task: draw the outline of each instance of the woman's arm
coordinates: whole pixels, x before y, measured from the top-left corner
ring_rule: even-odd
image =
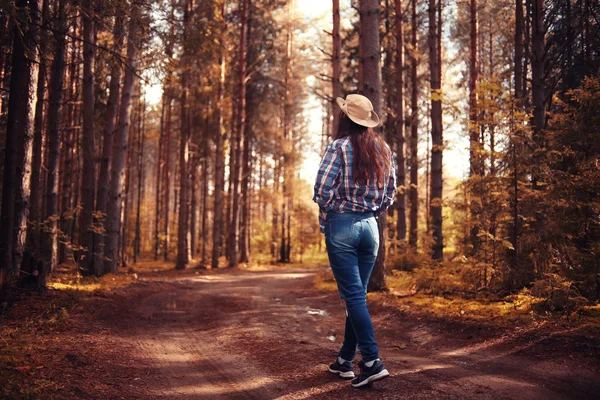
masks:
[[[325,221],[324,216],[326,212],[332,209],[334,197],[334,189],[342,164],[342,156],[340,150],[332,143],[327,146],[320,164],[314,188],[314,194],[313,201],[319,205],[320,209],[319,219],[322,232],[323,230]]]

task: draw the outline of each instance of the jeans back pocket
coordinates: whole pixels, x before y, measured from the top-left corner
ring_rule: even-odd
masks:
[[[353,238],[355,229],[354,228],[354,219],[334,219],[327,222],[329,235],[332,240],[340,242],[344,242],[349,240]]]

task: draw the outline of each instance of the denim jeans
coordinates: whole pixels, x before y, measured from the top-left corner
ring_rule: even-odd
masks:
[[[355,356],[357,347],[361,352],[364,361],[370,361],[379,358],[378,346],[375,340],[373,326],[366,302],[367,285],[376,260],[379,246],[379,233],[377,223],[373,212],[336,213],[328,212],[325,227],[326,246],[332,271],[337,283],[339,294],[345,300],[347,313],[343,345],[339,354],[344,360],[353,360]]]

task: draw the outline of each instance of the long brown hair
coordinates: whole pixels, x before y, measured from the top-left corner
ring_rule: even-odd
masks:
[[[355,184],[366,185],[369,181],[373,179],[376,185],[380,188],[384,187],[386,176],[389,172],[391,164],[391,156],[389,148],[380,134],[376,133],[373,129],[356,124],[341,111],[338,130],[335,139],[350,137],[353,151],[353,172]]]

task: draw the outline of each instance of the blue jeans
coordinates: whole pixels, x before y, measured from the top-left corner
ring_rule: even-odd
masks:
[[[379,246],[379,233],[377,223],[373,212],[364,212],[342,213],[329,212],[326,219],[325,230],[326,245],[331,268],[336,281],[341,298],[345,300],[347,313],[343,345],[340,351],[339,356],[346,360],[353,360],[355,356],[357,347],[361,352],[364,361],[370,361],[379,358],[378,346],[375,340],[373,326],[366,302],[367,285],[376,260]]]

